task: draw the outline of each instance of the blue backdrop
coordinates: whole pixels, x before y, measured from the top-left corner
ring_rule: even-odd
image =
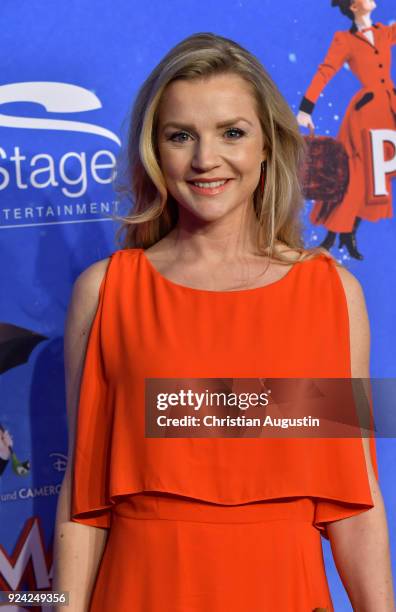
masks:
[[[2,27],[1,48],[2,66],[0,89],[0,239],[1,267],[0,336],[5,352],[15,350],[17,355],[2,366],[0,411],[0,588],[42,590],[51,587],[53,530],[57,497],[67,461],[67,433],[63,365],[63,335],[66,310],[75,277],[89,264],[108,255],[117,248],[114,241],[115,224],[106,216],[115,210],[116,198],[111,186],[111,170],[123,136],[122,125],[139,85],[169,48],[191,33],[210,31],[236,40],[260,58],[295,112],[310,81],[324,57],[335,31],[349,28],[351,23],[326,1],[284,0],[281,4],[267,0],[226,0],[193,2],[189,0],[139,2],[70,0],[66,2],[20,0],[17,4],[5,1],[0,8]],[[375,223],[363,222],[359,232],[359,248],[366,256],[362,262],[350,258],[344,251],[334,252],[364,285],[372,332],[371,376],[395,377],[396,364],[394,358],[396,282],[396,226],[394,218]],[[317,134],[335,136],[350,98],[360,87],[346,64],[322,92],[313,114]],[[380,480],[387,510],[394,557],[396,532],[395,493],[392,483],[396,456],[394,438],[377,440]],[[332,559],[329,542],[322,540],[331,590],[336,610],[351,610]],[[373,12],[373,20],[389,25],[396,17],[394,4],[386,0]],[[324,229],[311,226],[307,217],[311,204],[306,202],[306,244],[315,245],[324,237]]]

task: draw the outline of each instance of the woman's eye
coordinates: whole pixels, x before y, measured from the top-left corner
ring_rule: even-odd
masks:
[[[183,132],[179,131],[174,133],[169,136],[169,140],[174,142],[181,143],[186,142],[191,137],[187,132]],[[246,133],[244,131],[238,128],[229,128],[224,134],[228,134],[231,139],[238,139]]]
[[[188,139],[182,137],[188,137],[189,135],[185,132],[176,132],[169,137],[169,140],[176,142],[184,142]]]
[[[232,139],[238,139],[239,137],[243,136],[245,132],[242,130],[238,128],[231,128],[227,130],[226,133],[232,133],[238,137],[238,138],[232,137]]]

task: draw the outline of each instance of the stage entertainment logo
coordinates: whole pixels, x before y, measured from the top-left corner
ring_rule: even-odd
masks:
[[[113,212],[117,212],[117,203],[111,185],[115,173],[116,155],[121,144],[119,137],[113,132],[99,125],[81,120],[59,117],[59,114],[82,113],[91,112],[102,108],[102,104],[94,92],[73,84],[56,82],[20,82],[0,86],[0,105],[13,104],[10,114],[0,113],[0,131],[1,135],[0,150],[0,228],[20,227],[105,220],[110,219]],[[106,141],[107,146],[98,143],[98,138]]]

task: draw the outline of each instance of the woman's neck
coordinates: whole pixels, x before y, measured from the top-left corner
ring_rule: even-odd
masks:
[[[372,25],[371,15],[369,14],[359,17],[356,18],[355,21],[356,26],[365,28],[366,27],[371,27]]]

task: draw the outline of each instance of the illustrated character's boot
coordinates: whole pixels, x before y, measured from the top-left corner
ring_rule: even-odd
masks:
[[[336,236],[336,232],[328,231],[326,236],[322,242],[319,246],[327,250],[331,250],[330,249],[333,245],[335,241]]]
[[[352,232],[340,233],[339,244],[340,250],[344,246],[346,247],[351,257],[360,260],[364,258],[362,254],[358,251],[356,241],[356,231],[362,219],[356,216]]]

